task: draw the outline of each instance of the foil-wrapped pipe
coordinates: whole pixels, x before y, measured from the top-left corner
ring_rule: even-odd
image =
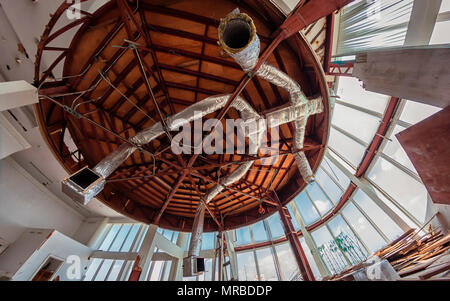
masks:
[[[81,200],[85,205],[102,190],[106,182],[106,178],[112,174],[129,156],[140,147],[149,143],[159,136],[165,133],[165,131],[161,122],[157,122],[148,128],[140,132],[130,139],[130,143],[124,143],[106,157],[94,167],[93,172],[102,178],[95,182],[89,190],[85,190],[70,182],[70,177],[62,182],[64,192],[71,196],[75,196],[77,200]],[[231,95],[224,95],[212,96],[194,104],[178,113],[168,118],[166,123],[169,131],[176,130],[180,127],[196,119],[200,119],[211,113],[223,108]],[[263,118],[241,97],[237,97],[231,106],[239,111],[244,120],[255,119],[258,125],[258,133],[256,136],[262,138],[262,132],[265,125]],[[252,149],[256,152],[259,148],[260,143],[257,141]]]
[[[299,171],[302,176],[304,180],[307,184],[314,182],[314,176],[311,169],[310,165],[304,152],[298,152],[294,154],[294,155]]]
[[[251,71],[257,63],[260,51],[260,41],[258,36],[256,33],[256,28],[251,18],[246,13],[240,13],[239,9],[235,9],[235,10],[223,19],[222,19],[218,29],[219,39],[219,43],[225,52],[231,56],[242,68],[246,72]]]
[[[255,120],[257,125],[257,129],[255,133],[251,133],[250,136],[251,144],[250,142],[249,152],[253,153],[258,151],[262,143],[263,135],[265,132],[265,121],[242,97],[238,96],[232,104],[231,106],[237,110],[244,121]],[[207,204],[215,197],[225,189],[225,187],[234,183],[243,177],[254,164],[253,160],[242,164],[229,175],[220,180],[218,184],[214,185],[202,198],[205,203]],[[203,223],[205,206],[203,202],[200,202],[195,215],[191,238],[188,253],[191,258],[196,256],[198,257],[200,253],[201,239],[203,232]],[[198,219],[202,219],[201,223]]]
[[[224,19],[222,19],[219,28],[219,43],[225,52],[231,56],[242,68],[246,72],[252,71],[257,64],[260,50],[260,45],[254,24],[249,16],[241,13],[236,9]],[[310,101],[303,92],[299,84],[285,73],[271,65],[265,62],[256,72],[257,76],[287,91],[289,95],[291,105],[301,110],[301,113],[297,113],[299,119],[294,122],[294,145],[295,151],[300,151],[303,147],[304,135],[308,118],[310,115],[319,113],[323,111],[322,98],[317,98]],[[314,180],[313,174],[305,155],[296,155],[297,164],[304,180],[308,183]],[[280,112],[278,116],[285,120],[275,119],[277,116],[268,121],[269,125],[281,124],[292,118],[291,112]],[[298,106],[303,104],[304,106]]]
[[[290,77],[285,73],[271,65],[267,63],[263,63],[256,73],[257,76],[285,90],[289,93],[290,97],[290,101],[292,105],[305,104],[309,102],[308,98],[304,94],[299,84]]]
[[[192,256],[198,257],[200,253],[202,242],[202,238],[205,212],[206,208],[203,202],[200,202],[199,206],[197,208],[196,213],[194,217],[194,219],[192,231],[188,253],[188,257],[194,257]]]

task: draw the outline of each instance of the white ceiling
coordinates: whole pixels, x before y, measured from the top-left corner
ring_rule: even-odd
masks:
[[[41,35],[50,19],[50,14],[55,12],[57,8],[64,1],[44,0],[34,2],[30,0],[0,0],[0,54],[0,80],[10,81],[23,79],[31,83],[34,75],[34,61],[37,50],[37,43]],[[27,149],[15,153],[11,156],[31,175],[59,198],[86,217],[99,216],[117,217],[122,216],[95,199],[86,206],[78,204],[61,192],[61,180],[69,175],[56,159],[44,140],[36,123],[31,106],[12,110],[12,112],[20,122],[19,124],[9,113],[1,115],[7,119],[31,146]],[[51,43],[51,46],[65,47],[69,44],[78,27]],[[88,1],[82,9],[92,12],[108,1],[106,0]],[[42,70],[49,66],[59,53],[55,52],[44,56],[42,64]],[[19,42],[25,47],[28,58],[17,50]],[[56,30],[70,21],[64,16],[63,20],[59,21],[56,26]],[[61,63],[55,71],[55,76],[61,76]]]

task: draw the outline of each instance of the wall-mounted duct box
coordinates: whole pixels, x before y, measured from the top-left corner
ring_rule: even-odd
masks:
[[[104,188],[105,180],[100,174],[94,171],[87,167],[85,167],[62,181],[62,191],[74,200],[84,205],[86,205],[91,201],[94,196]]]
[[[183,277],[189,277],[196,276],[202,274],[205,270],[205,263],[204,258],[203,258],[192,256],[193,257],[188,257],[183,259]]]

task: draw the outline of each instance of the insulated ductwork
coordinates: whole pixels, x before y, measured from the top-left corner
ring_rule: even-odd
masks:
[[[107,178],[135,151],[142,146],[149,143],[156,138],[165,133],[162,123],[158,122],[149,127],[130,139],[130,143],[125,143],[111,153],[95,166],[92,170],[85,168],[64,180],[62,183],[62,190],[74,199],[84,204],[86,204],[103,189]],[[184,110],[168,118],[166,123],[170,131],[177,130],[182,126],[196,119],[199,119],[224,107],[227,101],[231,95],[220,95],[209,97],[192,105]],[[242,97],[239,97],[233,102],[232,107],[239,111],[243,120],[249,120],[253,119],[257,122],[258,128],[257,133],[251,135],[250,138],[253,142],[250,151],[255,152],[258,150],[261,143],[265,127],[265,122]],[[245,174],[252,164],[248,164],[239,168],[233,173],[223,180],[226,185],[235,181]],[[207,198],[208,202],[216,195],[212,194]],[[219,185],[215,190],[221,191],[223,188]]]
[[[318,98],[310,100],[304,95],[299,84],[292,79],[286,74],[265,62],[256,73],[257,76],[269,82],[286,90],[290,96],[290,107],[281,109],[266,115],[268,128],[294,121],[295,128],[294,139],[295,157],[300,173],[306,182],[310,183],[315,180],[309,163],[304,152],[300,151],[303,147],[306,124],[309,116],[323,111],[322,98]],[[251,72],[258,62],[260,50],[260,43],[253,20],[247,15],[236,9],[221,21],[218,32],[219,36],[219,43],[225,52],[231,56],[242,68],[246,72]],[[192,270],[186,267],[192,267],[200,252],[205,210],[204,202],[200,202],[194,221],[188,256],[184,262],[184,276],[193,276]],[[242,178],[254,162],[249,162],[239,166],[229,177],[224,179],[207,192],[203,199],[207,204],[227,186]],[[258,137],[257,141],[261,142],[263,131],[255,133]],[[252,143],[251,147],[257,151],[261,145]]]
[[[236,9],[221,21],[219,28],[219,43],[225,52],[229,54],[242,68],[246,72],[251,72],[258,62],[260,48],[260,44],[253,21],[249,16]],[[321,98],[310,100],[305,96],[299,84],[283,72],[265,62],[256,72],[257,76],[279,87],[284,89],[289,93],[291,105],[304,110],[294,122],[295,129],[294,138],[294,147],[297,152],[303,148],[305,132],[308,116],[314,114],[323,112],[323,106]],[[314,177],[312,171],[304,153],[300,152],[295,155],[299,170],[305,182],[310,183],[314,181]],[[307,106],[301,107],[302,104]]]

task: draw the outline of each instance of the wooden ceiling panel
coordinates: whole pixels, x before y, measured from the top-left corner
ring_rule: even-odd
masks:
[[[149,50],[139,52],[152,90],[164,119],[209,96],[232,92],[245,73],[229,56],[223,54],[217,43],[217,27],[221,19],[237,6],[236,1],[221,0],[165,1],[141,0],[135,18],[144,35],[138,35],[138,28],[130,22],[135,42]],[[127,140],[161,119],[151,97],[134,50],[123,48],[128,45],[123,39],[130,39],[114,0],[95,12],[75,36],[64,64],[64,76],[70,78],[63,84],[71,91],[85,91],[77,100],[79,112]],[[160,226],[176,230],[188,230],[201,196],[219,180],[234,171],[240,162],[251,158],[246,155],[202,155],[189,171],[190,176],[185,178],[173,193],[173,199],[167,201],[190,155],[174,156],[170,150],[170,140],[164,134],[144,148],[157,156],[154,176],[153,158],[147,153],[135,152],[108,179],[105,189],[98,197],[104,203],[126,215],[147,223],[153,223],[164,206],[165,210],[158,222]],[[296,187],[288,187],[289,192],[304,189],[304,183],[289,180],[300,176],[293,155],[281,155],[277,158],[265,159],[265,166],[259,159],[245,176],[218,195],[209,205],[217,216],[223,216],[225,228],[234,228],[266,217],[257,213],[259,205],[272,189],[280,190],[295,182]],[[40,101],[38,119],[54,152],[69,173],[73,173],[87,164],[92,167],[119,146],[123,141],[86,121],[74,118],[46,101]],[[306,135],[309,140],[320,146],[326,144],[328,132],[328,108],[326,84],[317,59],[302,36],[297,35],[280,45],[268,61],[297,80],[308,96],[319,94],[324,95],[326,109],[324,113],[309,120]],[[242,95],[259,114],[289,102],[288,94],[282,89],[256,78],[247,85]],[[253,18],[262,42],[262,50],[271,42],[269,38],[281,22],[280,13],[269,1],[264,0],[264,9],[256,10],[254,1],[240,1],[238,6]],[[281,126],[279,141],[272,146],[288,152],[292,144],[293,124]],[[63,131],[69,131],[78,149],[77,156],[85,158],[77,163],[61,141]],[[308,153],[313,170],[317,169],[323,151],[319,148]],[[205,231],[216,230],[217,225],[207,217],[205,224]],[[223,141],[237,141],[237,136],[229,132]],[[67,104],[71,104],[77,95],[61,98]],[[226,118],[238,118],[237,112],[232,108]],[[101,78],[99,70],[108,77],[114,87]],[[272,214],[275,210],[266,204],[267,214]],[[212,113],[206,119],[217,115]]]

